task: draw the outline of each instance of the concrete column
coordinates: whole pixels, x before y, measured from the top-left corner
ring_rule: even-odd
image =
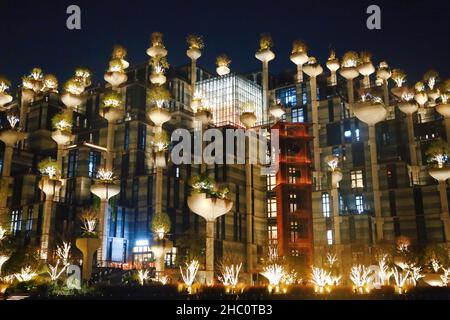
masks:
[[[3,161],[2,177],[9,177],[10,175],[12,159],[14,147],[12,145],[6,144],[5,143],[5,147]]]
[[[41,259],[46,260],[47,260],[50,234],[50,230],[52,215],[53,195],[46,195],[46,197],[44,205],[43,217],[42,228],[41,240],[40,255]]]
[[[353,116],[353,112],[354,96],[353,80],[349,79],[348,78],[347,83],[348,100],[350,115],[350,117]]]
[[[193,59],[191,61],[191,103],[195,93],[196,78],[197,74],[196,61],[197,60]]]
[[[269,86],[268,65],[269,61],[262,61],[262,78],[263,98],[263,110],[265,110],[265,113],[263,113],[263,122],[268,121],[269,117],[270,117],[269,112],[269,100],[268,102],[269,97],[268,92]]]
[[[384,100],[384,104],[387,106],[389,106],[390,102],[389,96],[388,81],[389,80],[383,80],[383,88]]]
[[[331,190],[332,203],[333,217],[334,237],[335,237],[334,242],[336,245],[340,245],[341,243],[340,223],[339,206],[339,198],[338,191],[337,187],[333,187]]]
[[[311,102],[312,113],[313,133],[313,150],[314,166],[314,170],[313,174],[316,179],[316,184],[320,189],[321,185],[321,159],[320,136],[320,127],[318,115],[318,108],[319,104],[317,100],[317,81],[316,77],[310,77]]]
[[[252,200],[252,193],[253,189],[252,180],[252,166],[250,163],[250,146],[253,142],[250,135],[248,138],[248,143],[246,146],[246,163],[245,167],[246,175],[246,231],[246,238],[247,268],[247,273],[252,273],[254,269],[254,257],[253,253],[254,245],[252,240],[253,238],[253,223]]]
[[[377,240],[379,241],[384,238],[383,233],[383,229],[384,219],[381,214],[381,194],[379,188],[379,179],[377,157],[376,139],[375,126],[373,125],[369,125],[369,143],[371,162],[372,182],[374,203],[375,217],[377,233]]]
[[[446,131],[446,139],[449,144],[450,144],[450,118],[445,118],[444,120]]]
[[[163,188],[163,169],[158,167],[157,169],[156,167],[156,181],[155,200],[155,211],[156,213],[160,213],[162,212],[162,208]]]
[[[97,251],[97,261],[99,265],[100,263],[102,266],[107,259],[107,246],[109,230],[108,217],[109,205],[107,199],[101,199],[98,220],[98,237],[101,241],[101,245]]]
[[[303,65],[301,64],[297,64],[297,83],[300,83],[300,85],[303,81]]]
[[[413,115],[414,114],[407,114],[406,116],[407,120],[407,124],[408,138],[410,148],[410,153],[411,165],[416,167],[418,163],[417,159],[417,155],[416,144],[414,137],[414,136]]]
[[[446,181],[439,181],[438,188],[440,196],[441,210],[441,219],[443,223],[444,227],[444,231],[445,239],[446,242],[450,242],[450,221],[449,210],[447,192],[447,185]]]
[[[115,123],[112,121],[108,121],[107,142],[106,163],[106,170],[111,171],[112,171],[113,167],[114,145],[115,127],[116,127]]]
[[[211,283],[213,282],[214,272],[214,235],[215,221],[208,221],[207,219],[206,224],[206,275],[207,283]]]

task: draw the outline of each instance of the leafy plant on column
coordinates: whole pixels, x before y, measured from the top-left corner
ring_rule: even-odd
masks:
[[[47,260],[48,256],[52,215],[53,213],[53,204],[54,196],[58,194],[62,184],[60,179],[61,175],[61,168],[59,163],[50,158],[49,158],[39,162],[38,168],[42,175],[42,177],[39,185],[40,189],[44,192],[45,196],[44,210],[43,217],[41,241],[40,254],[42,260]]]
[[[189,209],[206,220],[206,279],[208,283],[213,283],[214,265],[214,225],[216,219],[230,211],[234,203],[226,197],[229,191],[227,187],[221,188],[216,188],[214,181],[209,178],[205,175],[201,175],[192,177],[190,183],[192,190],[191,194],[187,200]]]

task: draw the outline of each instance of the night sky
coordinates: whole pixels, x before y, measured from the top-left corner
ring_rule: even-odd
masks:
[[[275,45],[273,49],[277,56],[270,64],[270,71],[275,73],[296,67],[288,59],[293,39],[301,38],[309,45],[309,54],[318,57],[324,66],[330,44],[335,48],[339,57],[347,50],[370,50],[374,55],[374,63],[386,59],[392,68],[403,68],[408,74],[410,82],[420,79],[425,71],[431,68],[436,69],[443,78],[450,78],[450,0],[333,1],[329,0],[266,1],[240,0],[179,1],[169,0],[154,1],[146,0],[108,1],[100,0],[90,1],[0,0],[0,29],[1,35],[0,72],[17,84],[20,77],[30,71],[32,67],[39,66],[47,73],[56,73],[61,84],[70,77],[75,67],[84,66],[93,70],[95,82],[102,80],[114,44],[121,44],[128,49],[128,59],[132,65],[145,62],[149,59],[145,52],[148,47],[151,31],[164,32],[169,61],[173,66],[187,63],[185,36],[190,33],[203,34],[206,46],[198,63],[211,71],[215,70],[215,57],[224,52],[232,58],[231,70],[238,72],[252,71],[260,68],[260,62],[253,57],[258,47],[258,37],[261,32],[271,32]],[[371,4],[379,4],[382,10],[382,31],[373,31],[366,29],[366,7]],[[71,4],[80,5],[82,12],[82,30],[69,31],[66,27],[66,7]]]

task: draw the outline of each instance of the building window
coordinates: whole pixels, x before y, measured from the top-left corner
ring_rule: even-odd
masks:
[[[327,230],[327,241],[328,245],[332,245],[333,243],[333,237],[332,230]]]
[[[298,168],[293,167],[289,167],[288,170],[288,179],[290,184],[296,184],[297,182],[297,178],[301,177],[300,176],[300,172],[296,169]]]
[[[26,231],[31,231],[33,226],[33,207],[29,207],[28,210],[28,212],[26,224]]]
[[[12,210],[11,215],[11,231],[12,235],[16,235],[21,229],[22,216],[21,215],[21,210],[17,209],[16,210]]]
[[[267,207],[268,213],[268,217],[271,218],[275,218],[277,215],[277,206],[276,199],[274,198],[270,198],[267,200],[267,204],[268,208]]]
[[[275,174],[269,174],[266,179],[267,183],[267,190],[269,191],[273,190],[276,184],[276,178]]]
[[[290,213],[295,213],[293,212],[297,211],[297,195],[295,194],[290,194],[289,196],[290,202],[289,204],[290,208]]]
[[[295,249],[292,249],[291,252],[291,256],[294,257],[299,257],[299,250]]]
[[[295,123],[304,122],[304,117],[303,108],[292,108],[291,111],[291,119],[293,123]]]
[[[283,106],[295,106],[297,105],[297,101],[296,88],[294,87],[290,87],[288,88],[280,89],[276,91],[276,96],[280,101]]]
[[[272,246],[277,245],[277,226],[275,225],[272,225],[268,226],[268,237],[269,245]]]
[[[364,212],[364,205],[363,196],[361,195],[356,195],[355,198],[356,209],[359,215],[360,214]]]
[[[330,198],[328,193],[323,193],[322,196],[322,212],[324,217],[330,217]]]
[[[97,170],[97,167],[100,161],[99,153],[96,151],[89,151],[88,170],[88,176],[91,178],[95,178]]]
[[[297,241],[299,238],[299,222],[296,220],[291,220],[290,223],[290,242],[293,243],[297,242]]]
[[[173,247],[171,251],[166,253],[165,258],[165,265],[167,268],[171,268],[175,265],[177,252],[177,248],[175,247]]]
[[[352,189],[356,189],[363,188],[364,186],[363,175],[363,171],[361,170],[357,170],[355,171],[351,171],[351,181]]]

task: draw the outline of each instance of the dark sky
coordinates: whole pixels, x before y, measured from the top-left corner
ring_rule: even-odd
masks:
[[[347,50],[368,50],[374,53],[374,61],[387,60],[391,67],[405,69],[409,76],[410,82],[418,80],[429,68],[434,68],[445,78],[450,78],[450,0],[337,1],[325,0],[292,1],[214,0],[205,1],[145,0],[104,1],[50,0],[0,0],[0,30],[2,39],[0,53],[0,73],[17,82],[19,78],[35,66],[43,67],[45,73],[55,73],[62,82],[66,80],[77,66],[85,66],[94,71],[96,81],[102,79],[113,45],[121,44],[128,49],[130,64],[147,62],[145,51],[149,44],[149,38],[152,31],[164,32],[169,62],[174,65],[187,63],[185,38],[188,33],[203,34],[206,45],[199,64],[213,71],[215,58],[218,54],[225,53],[233,59],[231,69],[238,72],[252,71],[260,67],[260,62],[253,57],[258,47],[258,37],[261,32],[270,32],[275,42],[274,51],[278,57],[270,64],[271,71],[275,73],[295,66],[288,59],[293,39],[302,38],[310,46],[309,55],[315,55],[323,64],[327,57],[329,45],[333,45],[340,57]],[[382,10],[382,31],[373,31],[366,29],[366,7],[371,4],[378,4]],[[69,31],[66,27],[66,7],[71,4],[80,5],[82,12],[82,31]]]

